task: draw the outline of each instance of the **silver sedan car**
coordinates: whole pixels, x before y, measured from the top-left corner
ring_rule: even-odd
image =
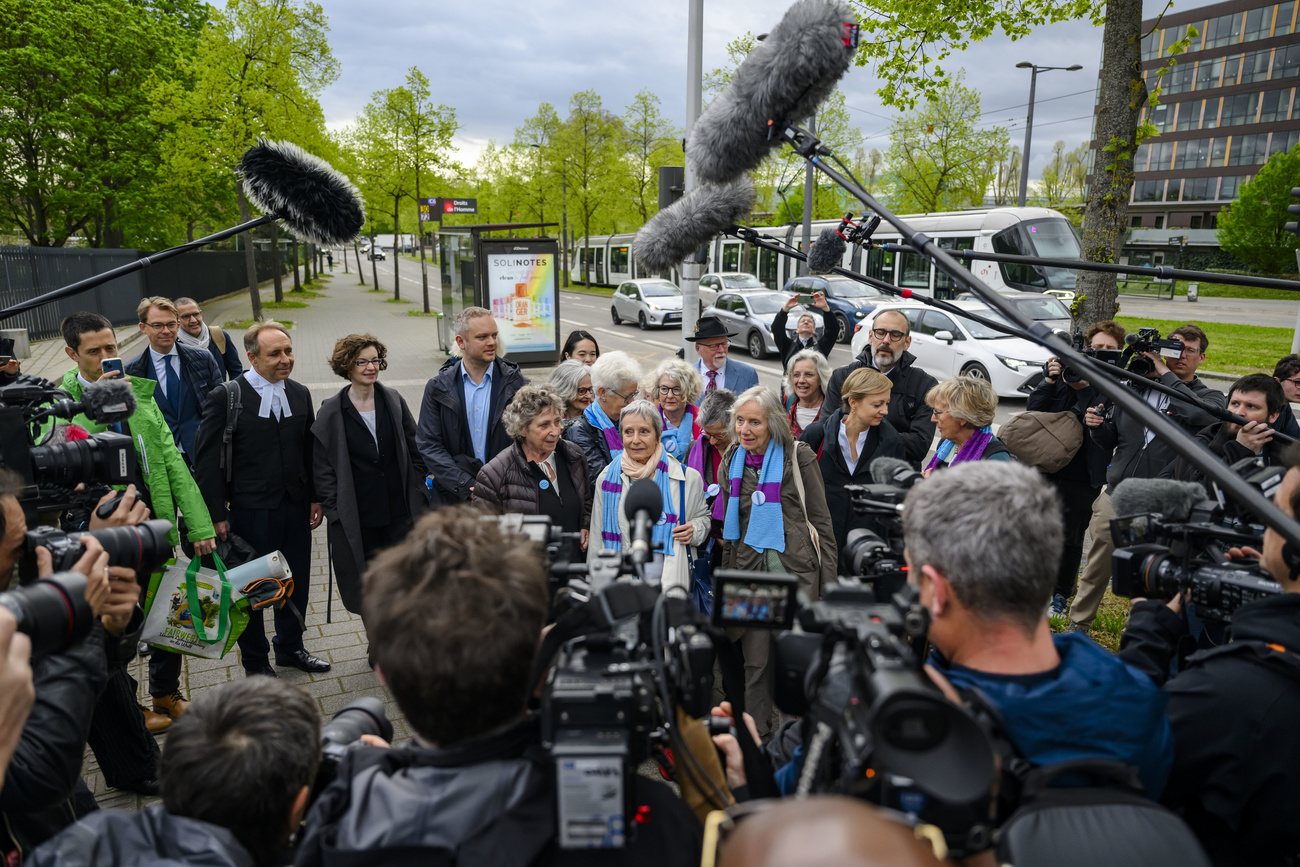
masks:
[[[680,326],[682,318],[682,292],[674,283],[661,279],[638,279],[621,283],[612,296],[611,316],[614,325],[618,325],[626,321],[635,321],[643,331],[653,327]]]
[[[703,315],[719,317],[734,335],[730,340],[732,345],[746,348],[753,359],[761,359],[778,351],[772,332],[772,323],[776,315],[790,297],[790,292],[766,291],[724,292],[719,294],[713,305],[705,309]],[[793,329],[804,309],[797,306],[788,316],[787,333],[793,333]],[[811,311],[814,317],[821,327],[821,318],[818,312]]]

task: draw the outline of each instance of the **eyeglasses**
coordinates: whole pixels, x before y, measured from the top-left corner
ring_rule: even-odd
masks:
[[[632,401],[636,394],[635,389],[632,393],[625,394],[613,389],[609,389],[609,392],[617,396],[623,400],[625,404]]]
[[[179,322],[175,320],[164,323],[157,322],[153,323],[147,323],[147,327],[156,331],[169,331],[176,330],[179,326]]]
[[[725,440],[727,436],[726,431],[715,433],[705,430],[704,433],[709,440],[715,442],[719,442]]]
[[[898,342],[904,339],[908,335],[904,332],[899,330],[895,330],[880,328],[873,328],[871,333],[875,338],[883,340],[888,339],[892,342]]]
[[[366,359],[357,358],[352,364],[359,369],[372,365],[383,368],[383,359],[380,358]]]
[[[666,396],[670,395],[675,396],[680,396],[682,393],[682,388],[678,386],[661,386],[658,387],[658,393],[662,396]]]
[[[576,391],[577,396],[584,397],[590,397],[594,395],[594,389],[590,387],[578,387]]]
[[[1294,387],[1300,388],[1300,377],[1294,377],[1296,378],[1284,379],[1279,382],[1289,383]]]
[[[193,319],[201,319],[202,315],[202,310],[191,313],[183,314],[179,317],[181,321],[187,321]]]
[[[716,351],[724,349],[729,346],[729,342],[725,341],[721,341],[717,342],[710,342],[706,343],[702,342],[697,343],[697,346],[709,350]]]

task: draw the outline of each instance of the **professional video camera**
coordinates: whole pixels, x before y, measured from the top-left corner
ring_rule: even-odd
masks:
[[[1110,521],[1114,546],[1111,587],[1116,596],[1167,599],[1186,591],[1200,619],[1227,623],[1240,605],[1284,591],[1253,559],[1227,560],[1228,547],[1262,547],[1263,526],[1251,523],[1252,515],[1204,497],[1204,489],[1197,483],[1134,479],[1119,483],[1112,498],[1120,517]],[[1261,466],[1256,459],[1245,459],[1232,467],[1267,497],[1279,484],[1285,468]]]
[[[312,800],[336,778],[338,766],[344,755],[358,746],[363,735],[373,735],[391,743],[394,731],[391,721],[387,719],[383,700],[372,696],[364,696],[351,702],[338,711],[330,721],[323,726],[321,734],[322,752],[316,780],[311,794]]]
[[[1116,350],[1094,349],[1087,345],[1083,333],[1077,329],[1071,337],[1072,344],[1075,350],[1100,362],[1119,367],[1123,366],[1123,350]],[[1074,385],[1084,380],[1083,375],[1061,360],[1061,376],[1064,383]],[[1044,363],[1043,368],[1044,377],[1049,375],[1049,363]]]
[[[89,509],[111,485],[125,485],[136,476],[136,455],[129,435],[106,432],[58,443],[37,441],[46,422],[55,418],[70,419],[84,413],[90,420],[108,425],[128,419],[136,407],[135,394],[125,380],[103,380],[86,388],[81,401],[72,401],[68,394],[48,381],[23,375],[14,383],[0,389],[0,464],[16,472],[25,482],[18,499],[30,517],[38,513],[77,507]]]
[[[1125,338],[1126,347],[1122,352],[1118,365],[1137,375],[1147,377],[1151,376],[1155,370],[1154,363],[1141,353],[1154,352],[1167,359],[1175,359],[1181,356],[1183,349],[1183,342],[1171,338],[1162,339],[1157,328],[1143,327],[1135,334],[1127,334]]]
[[[855,514],[872,516],[874,528],[856,528],[849,531],[840,558],[849,570],[850,576],[872,585],[879,599],[890,599],[907,585],[907,577],[904,558],[901,514],[907,490],[924,479],[908,462],[894,458],[877,458],[869,465],[873,484],[844,486]]]

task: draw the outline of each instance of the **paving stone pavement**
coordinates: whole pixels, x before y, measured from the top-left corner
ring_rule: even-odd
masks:
[[[270,311],[266,313],[294,321],[295,379],[311,387],[317,405],[346,384],[331,372],[327,362],[337,338],[352,332],[369,332],[379,337],[388,347],[389,366],[382,379],[404,395],[417,417],[424,384],[447,358],[438,349],[435,318],[406,315],[415,305],[386,303],[391,292],[373,292],[356,284],[356,274],[344,275],[338,266],[319,297],[310,300],[307,308]],[[304,639],[308,651],[332,662],[331,672],[311,675],[291,669],[278,669],[281,679],[303,686],[316,700],[326,719],[351,701],[364,695],[383,698],[398,743],[411,735],[398,708],[366,664],[367,638],[359,617],[348,613],[334,593],[331,622],[326,622],[328,571],[324,524],[313,535],[310,602]],[[192,699],[228,681],[245,676],[235,649],[222,660],[184,659],[181,690]],[[137,809],[157,801],[107,787],[92,753],[87,749],[83,776],[102,807]],[[247,294],[204,303],[205,321],[218,323],[252,316]],[[44,345],[33,345],[33,362],[23,365],[26,371],[57,379],[69,366],[66,357]],[[140,685],[140,703],[147,704],[147,661],[138,658],[130,664],[130,672]],[[144,348],[138,342],[123,353],[135,355]],[[273,299],[269,285],[263,287],[263,302]],[[242,340],[242,331],[230,330],[232,338]],[[273,619],[267,617],[267,630],[273,630]],[[129,336],[131,329],[123,329],[118,336]],[[161,746],[165,741],[165,732],[158,737]]]

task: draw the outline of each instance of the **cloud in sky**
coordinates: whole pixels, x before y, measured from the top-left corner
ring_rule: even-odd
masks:
[[[687,0],[631,4],[578,0],[509,0],[460,3],[394,0],[380,5],[359,0],[320,0],[330,20],[330,44],[341,65],[341,78],[322,95],[321,102],[331,129],[349,124],[375,91],[401,84],[408,67],[417,66],[431,79],[434,99],[456,109],[460,130],[456,138],[463,162],[472,163],[490,139],[502,143],[512,140],[514,129],[547,101],[564,117],[570,95],[585,88],[598,91],[607,109],[621,114],[639,90],[649,89],[660,97],[664,114],[685,125]],[[1030,72],[1014,68],[1019,60],[1062,66],[1082,64],[1082,71],[1041,73],[1037,85],[1030,169],[1036,178],[1057,139],[1070,148],[1090,138],[1094,95],[1101,50],[1101,29],[1085,21],[1048,26],[1015,43],[1005,37],[992,37],[945,61],[948,70],[965,69],[966,84],[980,92],[984,121],[1009,127],[1012,143],[1023,145]],[[745,32],[766,33],[780,20],[790,0],[704,1],[704,71],[723,65],[726,43]],[[880,104],[871,68],[852,68],[840,85],[869,146],[885,148],[891,111]],[[1191,0],[1178,10],[1207,6],[1208,0]]]

